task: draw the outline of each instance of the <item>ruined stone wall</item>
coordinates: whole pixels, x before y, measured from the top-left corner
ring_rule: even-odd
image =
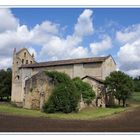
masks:
[[[94,106],[101,107],[105,107],[106,105],[105,89],[104,85],[96,81],[92,80],[88,78],[86,78],[82,80],[90,84],[95,92],[95,96],[96,95],[94,100],[92,102],[93,107]]]
[[[31,77],[30,79],[26,80],[25,85],[25,91],[23,107],[25,108],[32,109],[42,109],[42,107],[45,101],[47,101],[50,95],[51,95],[51,90],[52,92],[53,85],[50,78],[46,76],[47,75],[43,72],[41,72]]]

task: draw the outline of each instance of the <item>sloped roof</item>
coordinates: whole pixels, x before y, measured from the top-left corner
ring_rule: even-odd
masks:
[[[21,52],[25,50],[26,51],[31,55],[28,50],[29,49],[23,48],[16,53],[17,55],[21,53]]]
[[[88,75],[84,76],[82,79],[81,77],[82,80],[86,78],[88,78],[98,82],[103,84],[105,82],[103,80],[98,78],[94,76],[91,76]]]
[[[102,57],[96,57],[88,58],[74,59],[65,60],[53,61],[43,62],[31,64],[26,64],[21,66],[21,68],[30,68],[45,67],[53,66],[66,65],[74,64],[89,63],[101,63],[105,61],[108,57],[110,57],[110,55],[108,56]]]

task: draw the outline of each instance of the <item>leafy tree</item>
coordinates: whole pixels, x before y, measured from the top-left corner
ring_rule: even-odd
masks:
[[[88,104],[90,104],[93,99],[94,99],[95,95],[95,93],[92,88],[90,84],[87,83],[82,81],[79,77],[77,77],[73,79],[74,84],[76,85],[77,89],[80,93],[81,94],[82,94],[83,101]]]
[[[131,95],[133,92],[134,87],[133,86],[133,82],[132,78],[127,75],[124,73],[120,71],[114,71],[116,72],[112,72],[107,78],[106,76],[105,83],[107,87],[108,92],[113,94],[114,95],[117,100],[118,98],[119,104],[120,106],[120,102],[122,99],[123,103],[123,106],[125,106],[126,99],[128,99]]]
[[[134,91],[136,92],[140,92],[140,76],[138,77],[137,77],[133,79],[134,83]]]
[[[0,97],[2,101],[5,96],[8,100],[11,95],[11,87],[12,75],[12,71],[9,67],[6,71],[4,70],[0,70]]]

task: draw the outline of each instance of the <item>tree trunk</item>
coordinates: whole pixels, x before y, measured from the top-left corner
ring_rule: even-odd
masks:
[[[120,107],[120,99],[118,99],[119,105]]]
[[[125,107],[125,101],[127,100],[123,99],[123,107]]]

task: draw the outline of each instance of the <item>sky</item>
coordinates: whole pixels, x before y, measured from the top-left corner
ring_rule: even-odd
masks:
[[[11,67],[12,63],[12,55],[14,47],[17,51],[25,47],[30,50],[28,51],[35,54],[35,58],[38,62],[54,60],[70,59],[77,58],[81,58],[112,55],[115,60],[117,64],[117,69],[118,69],[133,77],[140,75],[140,8],[20,8],[4,9],[0,8],[0,69]]]

